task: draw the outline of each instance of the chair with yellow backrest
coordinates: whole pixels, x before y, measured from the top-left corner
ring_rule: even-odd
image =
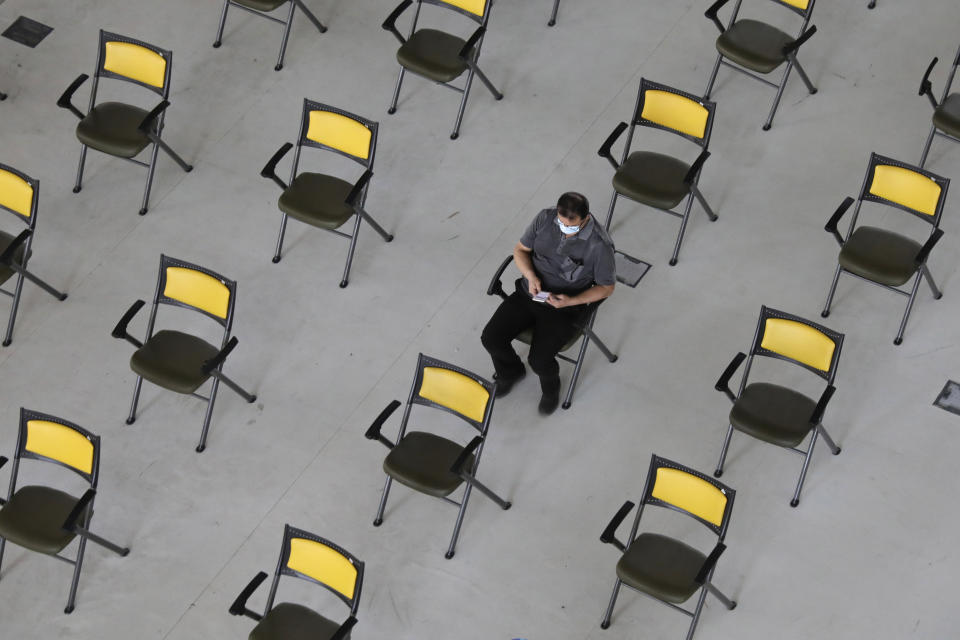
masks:
[[[287,45],[295,9],[299,8],[322,34],[328,30],[306,6],[301,0],[225,0],[221,15],[217,33],[213,48],[220,48],[228,10],[232,6],[274,22],[285,25],[278,60],[274,68],[277,72],[282,69]],[[268,14],[289,2],[289,7],[286,20],[281,20]]]
[[[169,104],[172,52],[141,41],[101,30],[97,60],[87,114],[83,113],[71,103],[73,94],[89,77],[82,73],[68,88],[57,102],[58,106],[68,110],[80,119],[75,132],[81,144],[81,152],[74,189],[74,194],[81,190],[84,167],[88,147],[132,162],[147,168],[148,174],[140,211],[141,216],[147,212],[158,152],[162,148],[186,173],[193,169],[161,138],[166,110]],[[161,95],[161,102],[150,111],[128,104],[110,101],[96,103],[100,77],[128,81]],[[144,162],[135,158],[150,146],[149,162]]]
[[[841,451],[824,428],[822,419],[827,406],[835,391],[834,382],[844,335],[805,319],[762,306],[749,357],[741,352],[735,356],[715,385],[715,389],[725,394],[733,404],[729,417],[729,426],[714,476],[721,477],[732,435],[735,430],[803,455],[805,459],[790,506],[797,507],[807,471],[818,436],[822,436],[835,456]],[[827,384],[818,401],[787,387],[767,382],[747,382],[756,355],[765,356],[795,364],[825,379]],[[729,388],[730,379],[746,358],[747,362],[736,396]],[[805,451],[797,448],[809,434],[809,441]]]
[[[690,640],[693,636],[708,592],[716,597],[730,610],[737,605],[711,583],[717,560],[726,548],[724,542],[736,492],[723,484],[690,468],[653,454],[642,497],[626,545],[616,537],[616,530],[635,505],[629,501],[625,502],[600,536],[601,541],[613,545],[623,553],[616,567],[617,579],[600,628],[608,628],[620,587],[625,585],[692,617],[686,638]],[[667,508],[691,517],[705,526],[718,536],[717,544],[708,555],[681,541],[661,534],[646,532],[637,535],[642,514],[647,504]],[[699,595],[693,611],[678,606],[689,600],[699,590]]]
[[[0,209],[8,211],[25,223],[28,227],[15,236],[0,230],[0,284],[4,283],[16,274],[16,282],[12,293],[0,288],[0,292],[11,296],[13,300],[5,336],[2,345],[7,347],[11,342],[24,279],[28,279],[59,300],[64,300],[68,295],[60,292],[27,270],[27,263],[31,255],[31,248],[36,222],[39,181],[7,165],[0,163]]]
[[[361,221],[366,220],[386,242],[392,241],[393,235],[386,232],[364,209],[372,175],[377,141],[378,123],[332,106],[305,99],[303,106],[300,131],[292,166],[289,186],[276,175],[276,166],[294,145],[288,142],[277,151],[261,172],[261,176],[273,180],[283,191],[278,201],[282,217],[273,263],[280,262],[286,226],[289,217],[347,238],[350,243],[340,287],[347,286]],[[326,173],[298,172],[303,146],[330,151],[352,160],[366,169],[354,184]],[[351,217],[355,218],[352,233],[348,234],[338,231]]]
[[[52,416],[21,408],[19,429],[7,499],[0,501],[0,562],[7,541],[37,552],[53,556],[75,566],[65,613],[73,612],[78,583],[87,540],[94,542],[122,556],[129,554],[129,548],[119,546],[89,531],[96,496],[100,461],[100,438],[74,423]],[[22,458],[54,463],[80,475],[88,486],[81,498],[77,499],[61,490],[39,485],[16,486]],[[77,555],[72,559],[59,554],[78,536]],[[0,468],[8,461],[0,456]]]
[[[826,224],[825,229],[833,235],[841,247],[837,267],[821,317],[828,317],[840,274],[846,272],[909,298],[894,344],[900,345],[922,277],[926,278],[935,299],[941,298],[942,294],[937,287],[927,265],[928,256],[944,232],[939,227],[950,180],[911,165],[872,153],[866,175],[845,238],[837,230],[837,223],[855,200],[847,197]],[[911,214],[932,226],[930,234],[923,244],[903,235],[881,228],[866,225],[856,226],[863,201],[882,203]],[[898,288],[912,278],[914,282],[909,292]]]
[[[926,95],[934,110],[931,129],[923,149],[919,165],[922,169],[926,161],[934,137],[938,135],[954,142],[960,142],[960,93],[949,93],[960,61],[960,48],[957,49],[939,104],[933,94],[930,75],[939,58],[933,58],[924,75],[919,91],[920,96]]]
[[[351,629],[357,622],[356,614],[358,609],[364,574],[364,563],[339,546],[323,538],[286,524],[284,530],[284,538],[280,556],[267,599],[263,616],[247,608],[247,600],[268,576],[266,572],[259,572],[228,609],[232,615],[245,615],[259,622],[249,636],[249,640],[343,640],[349,637]],[[350,608],[350,616],[342,623],[337,623],[303,605],[286,602],[274,605],[280,576],[293,576],[321,585],[329,590]]]
[[[609,206],[605,226],[609,230],[617,200],[620,195],[682,218],[670,264],[676,264],[694,198],[698,201],[711,221],[718,219],[697,187],[703,164],[710,155],[708,149],[716,108],[714,103],[668,86],[642,79],[631,123],[620,122],[598,151],[599,155],[607,159],[616,171],[613,180],[614,193]],[[701,153],[691,165],[671,156],[647,151],[630,152],[636,125],[658,129],[681,136],[701,147]],[[611,147],[626,129],[628,133],[620,163],[613,158]],[[685,200],[683,214],[672,210]]]
[[[138,299],[124,315],[111,333],[114,338],[125,339],[137,348],[130,360],[130,366],[137,376],[127,424],[134,423],[143,379],[175,392],[191,395],[208,402],[197,452],[204,450],[219,383],[223,383],[250,403],[256,401],[256,396],[247,392],[223,373],[224,361],[238,343],[237,337],[231,337],[237,283],[212,271],[196,265],[161,255],[160,267],[144,342],[139,341],[128,333],[128,323],[146,303]],[[196,336],[178,331],[166,329],[154,332],[157,313],[160,303],[196,311],[212,319],[223,327],[223,335],[219,348]],[[212,377],[208,398],[197,394],[196,390]]]
[[[716,12],[730,0],[717,0],[704,14],[712,20],[721,33],[716,42],[718,54],[704,97],[709,100],[721,64],[761,82],[777,90],[776,95],[763,129],[769,131],[791,71],[795,67],[811,95],[818,92],[796,58],[796,51],[817,31],[815,26],[808,27],[815,0],[771,0],[802,16],[803,22],[796,38],[767,23],[751,19],[738,19],[742,0],[737,0],[726,29],[719,19]],[[784,71],[778,83],[771,82],[757,74],[767,75],[785,63]]]
[[[478,66],[478,60],[486,31],[492,0],[403,0],[382,25],[384,29],[389,31],[402,43],[396,54],[401,68],[388,114],[395,113],[402,83],[406,70],[463,94],[451,138],[457,138],[474,76],[478,77],[498,101],[504,97],[491,82]],[[422,4],[436,5],[463,15],[480,25],[467,40],[440,30],[426,28],[416,29]],[[395,25],[397,18],[415,2],[417,3],[408,38],[404,38]],[[465,71],[467,75],[463,88],[449,84],[461,76]]]
[[[381,434],[383,424],[402,403],[394,399],[379,415],[365,434],[368,439],[381,441],[390,451],[382,465],[387,477],[374,525],[380,527],[393,479],[420,492],[442,499],[460,509],[445,558],[453,557],[471,491],[474,487],[506,511],[512,504],[501,498],[477,479],[476,474],[487,435],[494,402],[494,384],[460,367],[420,354],[418,358],[416,373],[402,418],[396,444]],[[407,431],[411,408],[415,404],[445,411],[459,417],[479,433],[465,446],[429,432]],[[460,503],[448,498],[460,485],[465,485]]]

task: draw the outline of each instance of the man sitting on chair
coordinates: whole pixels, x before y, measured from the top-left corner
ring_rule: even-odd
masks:
[[[532,328],[533,334],[528,359],[530,366],[540,379],[542,394],[538,409],[543,416],[553,413],[559,403],[560,389],[559,366],[556,357],[560,350],[579,331],[575,323],[584,318],[590,303],[597,303],[611,295],[616,284],[613,244],[605,229],[592,218],[586,197],[576,192],[567,192],[560,197],[556,207],[540,211],[514,247],[513,258],[522,276],[516,282],[516,291],[502,302],[483,330],[481,341],[493,360],[498,397],[504,396],[526,373],[523,363],[511,345],[512,340],[525,329]]]

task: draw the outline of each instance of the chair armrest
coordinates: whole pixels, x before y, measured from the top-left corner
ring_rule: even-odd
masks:
[[[266,572],[260,571],[242,591],[231,605],[229,609],[230,614],[235,615],[245,615],[257,621],[261,620],[262,616],[246,608],[246,603],[249,598],[259,586],[263,582],[269,577]]]
[[[623,122],[620,122],[598,150],[598,155],[607,159],[615,169],[619,169],[619,165],[611,154],[611,148],[614,143],[619,137],[628,127],[627,123]]]
[[[513,259],[513,255],[511,254],[502,262],[493,276],[487,288],[487,295],[497,295],[504,299],[508,297],[502,286],[501,278],[506,268]]]
[[[4,456],[0,456],[0,468],[1,468],[8,462],[8,458]],[[6,504],[6,500],[4,498],[0,497],[0,507],[1,505]]]
[[[944,233],[941,229],[937,228],[934,231],[921,248],[914,260],[917,265],[919,266],[925,263],[929,254],[937,243]]]
[[[828,221],[824,227],[825,230],[833,234],[838,243],[842,247],[845,241],[837,229],[837,225],[842,217],[854,202],[854,198],[847,196]]]
[[[832,385],[828,385],[821,395],[809,420],[810,424],[814,426],[818,425],[821,422],[827,406],[835,391],[835,387]]]
[[[922,80],[918,95],[922,96],[926,94],[934,109],[935,109],[939,106],[932,92],[932,84],[929,79],[931,72],[939,60],[935,56],[928,66]]]
[[[725,30],[717,15],[719,9],[723,7],[729,0],[718,0],[704,12],[705,17],[709,18],[717,27],[722,34]]]
[[[124,339],[133,344],[138,348],[142,347],[143,343],[130,336],[127,330],[128,324],[132,319],[146,303],[144,300],[136,300],[123,316],[111,333],[112,338]]]
[[[398,18],[413,2],[413,0],[403,0],[400,5],[398,5],[383,23],[382,28],[390,32],[400,41],[401,45],[406,43],[406,40],[396,28],[395,23]]]
[[[466,463],[470,455],[482,444],[483,440],[482,436],[475,436],[463,449],[451,466],[450,471],[456,475],[460,476],[463,472],[463,467]]]
[[[358,199],[362,191],[373,175],[373,170],[367,169],[355,184],[345,199],[345,203],[355,208]]]
[[[168,100],[163,100],[147,114],[138,126],[139,131],[145,134],[149,134],[156,120],[165,110],[170,104]]]
[[[86,116],[72,104],[72,97],[75,92],[89,77],[86,73],[77,77],[60,97],[57,101],[57,106],[68,110],[82,120]]]
[[[215,370],[222,365],[226,358],[238,344],[238,340],[235,336],[231,337],[226,346],[221,349],[214,357],[204,362],[201,369],[204,374],[211,374]]]
[[[710,152],[708,150],[704,149],[691,166],[683,180],[684,184],[691,185],[696,178],[706,160],[710,156]]]
[[[719,542],[717,544],[705,560],[694,580],[697,584],[702,585],[706,582],[717,561],[726,548],[726,544]]]
[[[342,640],[348,636],[353,626],[356,626],[357,620],[354,616],[350,616],[337,630],[333,635],[329,637],[329,640]]]
[[[600,537],[601,542],[613,545],[621,551],[626,551],[626,546],[615,537],[616,530],[625,518],[629,512],[633,509],[634,505],[631,501],[626,501],[621,507],[608,524],[602,533]]]
[[[396,445],[380,434],[383,425],[390,416],[402,403],[397,400],[393,400],[387,406],[377,417],[365,433],[366,438],[372,440],[378,440],[390,449]]]
[[[784,56],[787,56],[793,53],[816,33],[817,27],[813,25],[797,39],[784,46],[782,51]]]
[[[737,399],[729,388],[729,382],[732,376],[746,357],[743,352],[738,352],[729,364],[715,385],[715,390],[722,392],[733,402],[735,403]]]
[[[485,33],[485,27],[482,26],[477,28],[474,32],[468,39],[458,53],[458,57],[468,62],[470,53]]]
[[[289,151],[293,147],[292,143],[287,142],[277,151],[260,172],[261,177],[272,179],[284,191],[289,187],[275,174],[276,167],[279,162]]]
[[[61,528],[65,531],[71,532],[75,532],[77,522],[82,514],[87,509],[89,504],[94,498],[96,494],[96,490],[90,487],[83,495],[70,512],[64,522]]]
[[[23,245],[33,232],[29,229],[25,229],[19,234],[13,240],[0,255],[0,263],[8,266],[12,265],[14,253]]]

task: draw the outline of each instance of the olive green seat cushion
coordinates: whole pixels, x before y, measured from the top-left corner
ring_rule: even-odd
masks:
[[[751,70],[764,74],[771,72],[786,60],[783,50],[784,46],[792,42],[794,38],[774,27],[759,21],[744,19],[736,22],[719,36],[716,42],[717,50],[725,57]]]
[[[613,177],[613,188],[620,194],[642,203],[659,209],[670,210],[678,204],[689,194],[690,186],[683,181],[691,166],[673,157],[653,152],[632,152]]]
[[[147,111],[134,106],[115,102],[105,102],[96,106],[77,125],[76,134],[81,143],[100,151],[117,157],[132,158],[141,152],[151,142],[148,136],[139,130],[138,126],[148,114]]]
[[[467,63],[457,55],[465,44],[465,40],[442,31],[431,29],[419,29],[397,50],[397,60],[405,68],[437,82],[448,82],[460,76],[467,68]]]
[[[279,198],[278,207],[289,216],[311,225],[330,230],[340,228],[354,213],[354,209],[344,201],[354,186],[339,178],[323,174],[305,172],[298,175]]]
[[[617,576],[627,585],[667,602],[681,604],[701,587],[694,581],[706,559],[705,555],[684,543],[663,535],[644,532],[635,539],[621,558],[616,567]]]
[[[16,236],[13,236],[0,230],[0,254],[12,243]],[[0,263],[0,284],[4,283],[16,273],[13,269]],[[12,261],[17,264],[23,264],[24,250],[26,243],[25,241],[13,254]],[[28,260],[30,254],[27,254]]]
[[[813,428],[809,421],[817,404],[805,395],[784,387],[769,383],[759,382],[749,384],[734,404],[729,416],[731,424],[738,430],[770,443],[785,447],[796,447]]]
[[[426,494],[438,497],[446,497],[461,485],[462,479],[449,470],[463,450],[462,445],[431,433],[413,431],[407,433],[404,437],[390,452],[384,460],[383,469],[390,476],[401,483]],[[467,470],[472,469],[474,456],[470,455],[463,468]]]
[[[218,349],[200,338],[173,330],[162,330],[157,332],[140,348],[131,356],[130,365],[134,372],[153,383],[170,390],[185,394],[192,393],[210,377],[202,371],[203,363],[217,355]]]
[[[839,255],[839,263],[846,270],[863,277],[890,286],[901,286],[917,272],[918,266],[914,260],[921,248],[921,244],[899,234],[876,227],[862,226],[856,229],[842,248]]]
[[[78,500],[64,492],[44,486],[25,486],[18,489],[7,503],[0,510],[0,537],[18,545],[41,553],[53,555],[57,554],[73,540],[76,534],[62,530],[62,526]],[[77,522],[83,524],[83,514]]]
[[[304,606],[290,603],[280,603],[272,608],[249,634],[249,640],[328,640],[339,629],[340,625]],[[349,634],[344,638],[350,638]]]
[[[260,11],[269,12],[274,10],[284,4],[285,4],[291,0],[232,0],[237,4]]]
[[[532,344],[533,336],[533,328],[527,328],[517,335],[515,339],[528,345]],[[560,352],[566,351],[576,344],[583,334],[579,330],[561,347]]]
[[[936,127],[945,133],[954,137],[960,137],[960,94],[955,93],[948,96],[935,111],[933,117],[933,122]]]

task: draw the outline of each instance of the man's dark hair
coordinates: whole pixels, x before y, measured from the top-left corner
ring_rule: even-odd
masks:
[[[589,213],[589,203],[587,199],[584,195],[577,192],[567,192],[560,196],[557,203],[558,213],[564,217],[570,219],[584,219]]]

